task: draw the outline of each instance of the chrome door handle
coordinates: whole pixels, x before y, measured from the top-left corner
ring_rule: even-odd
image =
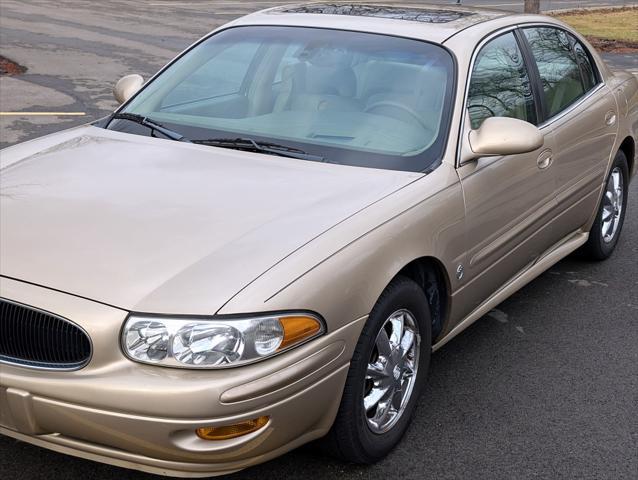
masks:
[[[616,122],[616,113],[612,110],[606,113],[605,117],[605,121],[606,125],[611,126],[613,126]]]
[[[542,152],[541,153],[538,158],[537,161],[538,168],[542,170],[546,169],[551,165],[553,161],[552,152],[551,150],[546,150]]]

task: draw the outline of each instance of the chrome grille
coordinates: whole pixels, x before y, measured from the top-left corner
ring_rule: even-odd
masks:
[[[59,369],[77,369],[87,364],[91,355],[91,344],[88,336],[81,328],[67,320],[47,312],[14,302],[0,299],[0,362],[16,364],[40,368]]]

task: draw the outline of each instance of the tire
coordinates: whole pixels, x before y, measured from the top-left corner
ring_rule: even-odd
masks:
[[[409,424],[427,375],[431,351],[431,318],[425,294],[416,283],[406,277],[396,277],[383,292],[371,312],[356,346],[348,374],[338,414],[331,430],[324,440],[324,445],[331,454],[347,462],[363,464],[374,463],[388,454],[400,441]],[[408,353],[401,357],[401,349],[389,350],[385,343],[386,339],[397,338],[399,315],[403,318],[403,336],[404,346],[409,344],[410,331],[413,331],[414,347],[402,350]],[[393,414],[392,409],[384,409],[385,402],[381,401],[369,410],[364,407],[364,397],[370,406],[376,396],[390,385],[384,397],[391,396],[391,389],[401,385],[404,393],[395,394],[394,401],[397,413]],[[368,363],[374,363],[376,369],[374,381],[369,376]],[[416,375],[410,376],[410,370],[414,370],[416,364]],[[390,341],[388,345],[397,345]]]
[[[592,260],[601,261],[609,258],[617,245],[621,232],[626,212],[628,192],[628,184],[629,176],[627,159],[623,152],[619,151],[616,156],[605,184],[605,189],[599,206],[598,211],[587,242],[581,249],[582,255]],[[615,194],[609,190],[615,190],[621,194],[623,198],[618,198],[618,193]],[[620,185],[614,183],[619,181]]]

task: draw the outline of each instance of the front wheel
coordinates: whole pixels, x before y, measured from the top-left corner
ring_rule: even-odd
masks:
[[[431,349],[431,320],[427,300],[421,288],[409,278],[396,277],[382,294],[370,314],[354,352],[337,418],[326,440],[330,451],[341,459],[355,463],[372,463],[384,457],[400,440],[408,426],[428,371]]]
[[[605,260],[612,254],[616,246],[623,226],[627,204],[628,188],[628,167],[627,160],[623,152],[619,151],[616,156],[605,185],[605,189],[594,224],[591,229],[588,241],[583,247],[583,253],[588,257],[594,260]]]

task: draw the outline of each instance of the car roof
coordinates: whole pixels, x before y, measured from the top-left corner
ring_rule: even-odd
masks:
[[[328,28],[379,33],[409,37],[440,43],[451,36],[467,28],[477,24],[510,16],[520,16],[500,10],[452,5],[395,4],[391,5],[344,2],[322,2],[279,6],[259,11],[240,18],[230,23],[234,26],[243,25],[264,25],[303,26],[319,28]]]

